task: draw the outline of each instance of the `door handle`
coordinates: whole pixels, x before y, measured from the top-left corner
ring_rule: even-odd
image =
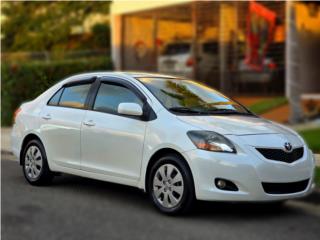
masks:
[[[94,120],[87,120],[89,121],[84,121],[83,124],[87,126],[93,126],[96,124],[92,121]]]
[[[47,115],[43,115],[42,118],[46,120],[47,120],[51,119],[51,115],[49,114],[45,114]]]

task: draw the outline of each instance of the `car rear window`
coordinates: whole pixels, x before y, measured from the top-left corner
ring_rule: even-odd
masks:
[[[191,45],[188,43],[174,43],[176,44],[171,44],[167,45],[163,53],[163,55],[171,55],[180,54],[189,53],[191,48]]]

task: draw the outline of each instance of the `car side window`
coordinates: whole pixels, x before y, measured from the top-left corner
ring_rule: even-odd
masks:
[[[76,108],[84,108],[86,99],[90,88],[91,87],[91,83],[89,84],[85,84],[70,86],[64,88],[62,95],[59,102],[59,106],[69,107]]]
[[[48,103],[48,105],[55,106],[57,106],[59,102],[61,94],[63,90],[63,88],[62,88],[52,96]]]
[[[118,110],[118,107],[120,103],[136,103],[140,105],[142,108],[143,104],[143,103],[141,99],[131,90],[123,86],[111,84],[102,83],[99,88],[95,101],[93,108],[93,110],[117,114]]]

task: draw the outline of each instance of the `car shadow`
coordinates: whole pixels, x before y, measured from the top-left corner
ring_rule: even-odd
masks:
[[[134,208],[143,211],[154,212],[160,214],[152,205],[147,195],[142,191],[136,188],[128,186],[95,180],[71,175],[63,174],[62,176],[56,177],[51,186],[52,187],[67,190],[77,194],[80,194],[82,198],[87,196],[91,198],[100,198],[104,200],[114,201],[118,204],[122,204],[124,208],[129,205]],[[289,204],[278,205],[266,203],[250,203],[216,202],[197,201],[194,206],[191,212],[184,214],[185,218],[213,218],[221,217],[225,219],[235,220],[240,219],[257,219],[275,218],[280,215],[285,216],[300,214],[303,212],[296,208],[292,208]]]

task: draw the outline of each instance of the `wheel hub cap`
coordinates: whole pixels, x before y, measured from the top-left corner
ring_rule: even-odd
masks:
[[[30,146],[27,151],[25,157],[25,171],[28,178],[33,180],[34,179],[38,178],[41,172],[43,160],[40,150],[37,146]]]
[[[184,184],[183,180],[182,175],[178,168],[171,164],[164,164],[157,170],[153,180],[153,193],[157,200],[163,207],[170,208],[177,206],[181,200],[183,195],[184,189]]]

